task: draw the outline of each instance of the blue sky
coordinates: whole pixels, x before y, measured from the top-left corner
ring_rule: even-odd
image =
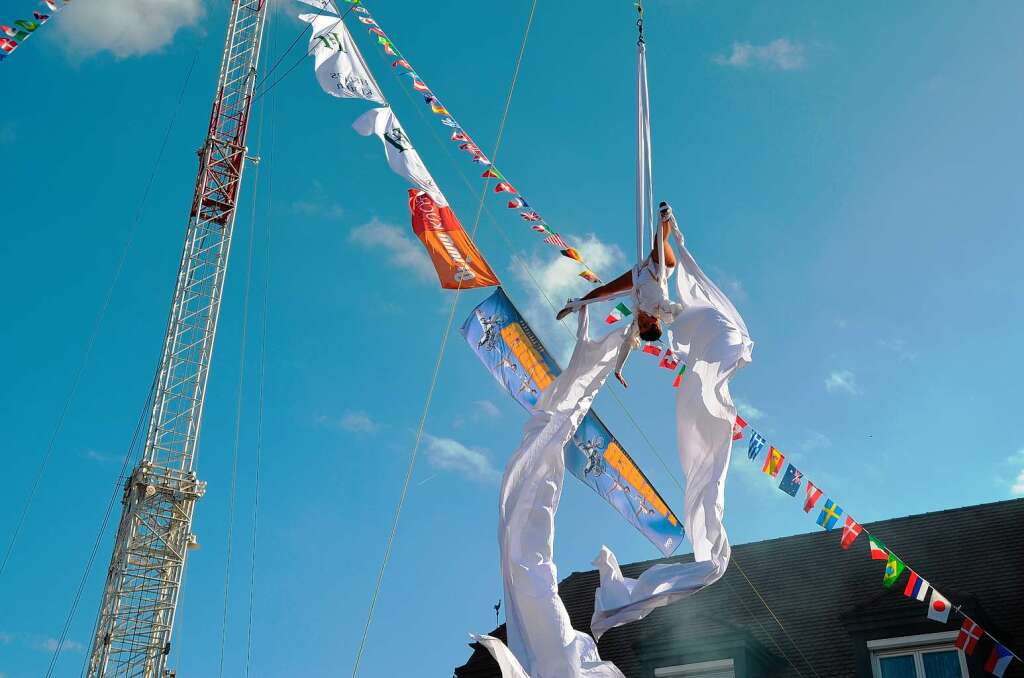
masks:
[[[1024,447],[1012,435],[1024,372],[1017,351],[1024,341],[1019,275],[1024,239],[1020,160],[1024,156],[1022,6],[914,2],[870,8],[651,0],[648,23],[656,198],[673,202],[694,255],[733,297],[755,338],[754,362],[732,384],[741,412],[860,521],[1024,495]],[[350,671],[451,298],[435,286],[410,235],[403,182],[386,168],[378,141],[357,136],[348,126],[369,104],[323,96],[305,62],[255,110],[250,146],[264,158],[253,211],[253,167],[247,175],[210,383],[198,470],[210,486],[194,522],[202,547],[191,555],[171,659],[182,675],[214,675],[220,663],[228,502],[238,379],[244,373],[237,507],[223,675],[242,675],[246,652],[259,342],[268,227],[272,229],[261,505],[253,634],[253,676],[333,675]],[[0,538],[11,535],[104,300],[193,54],[199,55],[140,223],[21,539],[0,582],[0,676],[40,676],[70,607],[158,356],[223,38],[226,3],[79,0],[1,65],[8,95],[0,125],[6,232],[0,255],[7,279],[0,347],[8,357],[0,403],[5,492],[0,493]],[[466,632],[491,630],[501,587],[495,537],[498,476],[525,418],[456,339],[449,344],[408,501],[360,672],[363,676],[445,675],[468,656]],[[607,278],[632,259],[634,30],[631,3],[540,3],[499,158],[502,169]],[[431,86],[486,150],[492,147],[529,3],[395,2],[368,5]],[[564,353],[567,337],[523,271],[523,262],[556,300],[582,291],[569,268],[493,196],[476,240],[544,341]],[[563,574],[585,569],[604,542],[625,562],[656,557],[654,549],[581,484],[569,480],[559,516],[557,556]],[[375,47],[359,34],[364,53],[429,167],[467,226],[475,213],[479,168],[437,144],[445,129],[417,112]],[[736,543],[814,530],[812,522],[739,454],[729,479],[726,524]],[[674,472],[671,387],[664,373],[636,358],[629,392],[612,385]],[[77,675],[84,660],[113,536],[108,528],[55,675]],[[603,394],[596,409],[675,508],[682,494],[613,398]],[[300,28],[294,6],[275,12],[268,30],[263,63],[273,63]],[[251,242],[254,256],[248,354],[240,356],[246,266]],[[469,291],[460,298],[457,322],[485,295]]]

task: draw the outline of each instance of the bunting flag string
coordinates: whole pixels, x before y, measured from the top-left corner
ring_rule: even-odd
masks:
[[[3,35],[0,39],[0,61],[4,60],[45,23],[50,19],[52,15],[36,10],[32,10],[32,19],[18,19],[13,22],[13,27],[8,25],[0,25],[0,31]],[[39,4],[47,9],[51,14],[62,10],[63,6],[68,4],[71,0],[43,0]]]
[[[585,268],[578,276],[597,285],[603,281],[586,262],[576,249],[566,244],[564,238],[550,227],[542,215],[529,205],[514,186],[481,150],[469,133],[454,117],[435,92],[412,66],[407,58],[364,5],[359,4],[353,9],[363,14],[358,19],[368,27],[368,32],[376,37],[378,43],[387,55],[398,57],[391,64],[394,69],[403,69],[403,74],[409,77],[412,88],[422,94],[432,113],[442,116],[440,122],[454,130],[451,136],[452,141],[460,143],[459,149],[469,154],[473,162],[487,167],[481,176],[488,179],[497,179],[494,189],[496,194],[507,193],[514,197],[508,203],[508,209],[528,209],[520,213],[521,218],[531,225],[532,230],[545,236],[544,243],[556,248],[565,256],[581,264]]]
[[[871,560],[885,562],[881,582],[883,587],[892,589],[906,572],[907,576],[902,589],[903,597],[920,602],[928,601],[927,619],[948,625],[951,612],[955,612],[963,621],[955,645],[967,655],[972,655],[983,638],[990,641],[985,669],[991,674],[1001,678],[1013,660],[1021,661],[1021,657],[1013,652],[943,595],[881,540],[869,532],[842,508],[834,497],[827,497],[816,518],[816,523],[828,532],[841,528],[841,548],[847,551],[862,533],[867,536],[868,554]],[[801,486],[805,488],[804,513],[811,513],[824,495],[823,490],[808,479],[790,462],[778,486],[781,492],[796,498]],[[762,434],[751,427],[748,454],[749,461],[755,462],[763,449],[768,448],[762,467],[762,472],[774,479],[778,476],[786,455],[770,444]],[[747,422],[738,416],[733,431],[741,436]],[[609,316],[608,323],[616,322],[620,319]]]

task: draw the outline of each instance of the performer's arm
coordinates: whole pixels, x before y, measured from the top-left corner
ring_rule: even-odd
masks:
[[[613,297],[629,290],[632,289],[632,271],[630,270],[621,275],[610,282],[596,288],[583,297],[577,300],[570,300],[570,304],[560,310],[556,316],[556,320],[561,320],[574,310],[594,300],[609,297]]]

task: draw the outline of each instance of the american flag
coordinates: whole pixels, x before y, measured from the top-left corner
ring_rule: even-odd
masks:
[[[559,249],[568,249],[568,245],[561,236],[556,233],[549,236],[544,239],[544,243],[554,246]]]

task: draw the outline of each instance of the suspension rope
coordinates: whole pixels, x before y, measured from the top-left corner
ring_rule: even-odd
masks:
[[[271,258],[273,199],[273,161],[267,168],[266,190],[267,195],[265,248],[264,253],[264,281],[258,379],[258,398],[256,426],[254,497],[252,517],[249,600],[246,647],[245,678],[249,676],[252,658],[252,635],[255,616],[255,596],[259,515],[261,492],[261,480],[266,371],[266,361],[269,330],[270,304],[269,295],[271,280],[272,262]],[[270,99],[271,109],[270,127],[271,131],[271,158],[274,159],[277,146],[277,97]]]
[[[236,403],[229,498],[224,577],[224,593],[219,655],[219,676],[223,677],[230,604],[230,575],[233,552],[233,532],[236,512],[237,482],[243,406],[245,373],[248,337],[249,313],[255,245],[256,221],[260,168],[261,163],[257,161],[254,171],[250,211],[249,236],[246,273],[243,300],[242,327],[239,360],[239,372],[236,391]],[[261,105],[257,136],[257,148],[262,149],[265,112],[265,106]]]
[[[668,475],[680,492],[684,492],[684,487],[677,476],[620,396],[614,389],[605,389],[603,393],[609,393],[627,419],[642,438],[651,452]],[[557,312],[560,308],[555,305],[534,275],[531,267],[521,256],[515,253],[515,245],[505,229],[487,206],[483,207],[490,221],[506,244],[514,259],[553,312]],[[454,158],[447,143],[434,131],[434,126],[429,126],[431,136],[451,162],[461,180],[470,191],[474,190],[472,182],[461,169],[462,165]],[[745,577],[748,584],[793,645],[797,647],[785,628],[781,619],[772,609],[753,583]],[[575,337],[575,333],[564,319],[559,323],[570,336]],[[783,658],[801,675],[799,671],[780,648]],[[417,105],[416,110],[421,119],[426,119]],[[403,88],[403,92],[412,101],[411,95]],[[731,560],[740,566],[733,555]]]
[[[144,188],[113,276],[95,319],[82,356],[50,437],[42,459],[0,564],[1,578],[10,560],[54,451],[56,442],[61,431],[89,361],[97,339],[137,234],[153,184],[160,167],[198,57],[200,41],[189,66],[176,103],[152,168]]]
[[[361,639],[357,650],[352,673],[353,678],[357,676],[362,656],[365,649],[369,629],[381,588],[384,573],[391,556],[401,514],[407,495],[424,429],[439,375],[462,287],[462,279],[454,292],[448,316],[414,442],[384,555],[377,577]],[[521,67],[538,0],[533,0],[510,84],[491,157],[493,162],[497,160],[511,104]],[[471,237],[475,236],[479,226],[481,210],[490,182],[486,180],[480,194],[480,203],[471,232]]]

